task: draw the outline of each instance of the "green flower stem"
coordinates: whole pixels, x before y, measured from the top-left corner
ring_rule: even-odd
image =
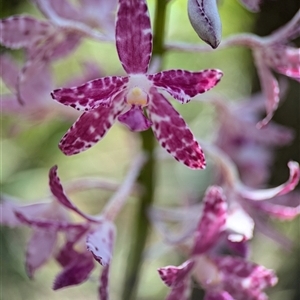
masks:
[[[147,211],[154,201],[155,181],[155,169],[156,163],[154,155],[155,143],[153,132],[148,130],[141,133],[142,149],[146,154],[148,159],[143,168],[140,174],[138,181],[143,188],[143,192],[139,200],[138,206],[136,213],[134,224],[133,240],[131,244],[127,267],[125,273],[125,279],[122,296],[122,300],[135,299],[136,297],[136,288],[140,274],[141,265],[142,265],[143,254],[147,239],[150,227],[150,223],[147,215]],[[153,57],[162,57],[165,51],[164,46],[164,41],[165,27],[167,0],[156,0],[156,7],[154,24],[153,47]]]

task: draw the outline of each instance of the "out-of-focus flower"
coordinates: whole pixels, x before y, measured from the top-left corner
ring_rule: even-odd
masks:
[[[245,101],[240,101],[233,104],[216,99],[211,101],[216,107],[219,123],[219,127],[217,137],[215,143],[218,147],[228,155],[235,164],[239,172],[241,179],[247,186],[258,187],[265,183],[268,179],[271,165],[273,161],[274,146],[282,146],[288,144],[293,139],[293,132],[289,129],[271,122],[268,126],[258,130],[255,125],[259,119],[259,113],[263,110],[264,102],[264,95],[258,94]]]
[[[222,26],[217,6],[217,0],[188,0],[188,15],[191,23],[194,29],[200,38],[207,43],[213,48],[217,48],[221,40]]]
[[[59,102],[77,109],[86,111],[69,130],[60,142],[60,148],[67,155],[72,155],[88,149],[102,138],[117,119],[126,125],[133,131],[142,131],[147,129],[151,126],[157,139],[161,145],[165,149],[179,161],[194,169],[205,168],[205,159],[202,151],[182,117],[173,108],[169,102],[159,91],[161,89],[166,91],[181,103],[187,103],[193,97],[210,89],[218,83],[223,74],[218,70],[206,70],[199,72],[191,72],[183,70],[172,70],[160,72],[152,75],[147,74],[152,48],[152,34],[146,1],[131,1],[121,0],[119,7],[116,25],[116,44],[119,57],[124,69],[129,76],[115,76],[96,79],[78,87],[57,89],[52,94],[53,98]],[[144,107],[147,111],[149,119],[144,116]]]
[[[90,37],[102,40],[113,40],[113,37],[107,36],[94,29],[94,27],[99,27],[101,22],[108,25],[112,23],[113,17],[112,11],[116,5],[116,1],[90,0],[81,0],[79,7],[72,6],[68,0],[56,1],[58,0],[35,0],[36,4],[48,19],[47,21],[36,19],[30,16],[25,16],[19,15],[0,20],[0,28],[1,34],[0,39],[0,43],[5,46],[12,49],[18,49],[22,48],[26,50],[26,62],[17,76],[17,80],[16,89],[19,102],[25,102],[25,95],[22,93],[27,91],[26,83],[33,76],[36,78],[41,75],[46,71],[45,78],[47,78],[48,64],[57,59],[64,57],[72,52],[79,44],[83,37]],[[107,29],[112,32],[111,24]],[[97,18],[94,17],[97,13]]]
[[[3,217],[1,223],[8,226],[14,226],[27,225],[34,231],[27,247],[26,263],[28,275],[33,276],[34,271],[41,266],[53,255],[62,268],[62,270],[57,276],[54,281],[53,289],[55,290],[72,285],[80,284],[88,279],[90,274],[94,268],[94,259],[103,266],[102,275],[100,276],[99,295],[100,299],[104,300],[108,298],[109,269],[113,251],[113,247],[116,235],[116,229],[113,221],[122,208],[132,189],[140,170],[145,160],[144,156],[141,155],[136,157],[124,181],[116,192],[108,202],[101,214],[97,216],[91,216],[83,212],[72,203],[65,193],[58,176],[56,166],[51,168],[49,174],[49,183],[52,194],[54,197],[50,203],[37,203],[25,206],[19,206],[15,204],[8,198],[4,199],[0,206]],[[80,223],[75,223],[71,221],[67,213],[72,211],[80,217],[85,221]],[[64,246],[60,247],[57,238],[58,232],[63,232],[65,236]],[[98,186],[94,182],[87,182],[87,186],[93,187]],[[103,185],[98,183],[99,187]]]
[[[228,155],[216,147],[203,143],[204,148],[216,164],[219,171],[219,175],[218,182],[223,188],[230,205],[238,204],[248,216],[252,218],[255,224],[258,225],[259,230],[271,237],[276,239],[276,233],[273,234],[274,230],[269,229],[268,223],[267,221],[270,216],[281,220],[290,220],[296,217],[300,214],[300,197],[294,196],[289,192],[293,191],[299,182],[300,176],[300,168],[298,163],[294,161],[290,161],[288,164],[290,171],[289,179],[283,184],[274,188],[256,189],[246,186],[240,179],[237,168]],[[281,198],[280,205],[276,204],[276,199]],[[295,198],[292,204],[290,202],[290,197],[295,197]],[[277,239],[279,242],[280,238]]]
[[[40,72],[37,72],[26,78],[25,84],[23,90],[23,95],[26,100],[24,104],[20,104],[17,98],[17,80],[20,70],[16,62],[7,54],[0,56],[1,72],[0,77],[11,92],[11,94],[1,94],[1,101],[2,113],[7,114],[14,115],[20,118],[29,119],[32,121],[38,121],[45,120],[45,118],[57,117],[59,115],[69,118],[77,115],[76,113],[72,113],[58,105],[56,105],[51,101],[50,92],[54,86],[51,76],[49,66],[48,64],[44,65]],[[86,62],[82,64],[82,74],[76,78],[70,78],[65,84],[68,86],[81,83],[98,77],[101,73],[100,69],[96,67],[94,63]]]
[[[238,300],[251,299],[267,299],[263,291],[266,288],[275,285],[277,281],[274,272],[254,263],[247,261],[243,258],[226,255],[220,255],[214,249],[220,238],[222,232],[226,229],[227,211],[226,200],[221,188],[217,187],[210,187],[207,191],[204,200],[204,206],[202,215],[195,233],[190,258],[179,267],[173,266],[169,266],[159,269],[158,271],[162,279],[172,290],[166,299],[171,300],[185,300],[189,299],[191,288],[191,277],[193,276],[206,292],[205,300],[222,299],[234,299]]]

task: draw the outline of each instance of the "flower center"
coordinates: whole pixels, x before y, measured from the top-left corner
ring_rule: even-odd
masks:
[[[138,87],[133,87],[135,88],[130,89],[126,97],[126,100],[128,104],[135,105],[143,106],[147,105],[147,97],[148,99],[147,93],[145,93],[142,89]]]

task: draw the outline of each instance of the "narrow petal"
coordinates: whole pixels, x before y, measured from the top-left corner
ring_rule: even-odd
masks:
[[[221,188],[216,186],[211,186],[213,187],[208,188],[204,197],[204,206],[201,220],[199,222],[195,237],[194,246],[192,253],[193,255],[200,254],[204,253],[214,245],[217,241],[220,235],[224,228],[226,222],[227,214],[227,205],[225,196]]]
[[[6,47],[13,49],[26,48],[30,48],[34,44],[52,31],[53,27],[49,23],[27,16],[13,16],[8,18],[0,20],[0,33],[1,31],[0,39],[0,43]]]
[[[279,86],[278,82],[271,72],[267,65],[266,65],[263,57],[261,53],[256,51],[254,53],[255,63],[258,73],[262,90],[265,95],[266,99],[266,116],[263,120],[258,123],[258,127],[261,128],[267,125],[272,118],[275,112],[278,107],[279,101]]]
[[[86,83],[82,85],[77,87],[56,89],[51,94],[52,98],[60,103],[65,105],[70,106],[78,110],[90,110],[98,107],[102,105],[108,106],[112,97],[126,88],[126,84],[128,81],[128,77],[111,76],[113,77],[106,77],[93,80]]]
[[[217,48],[221,41],[222,30],[222,26],[218,10],[217,4],[217,0],[211,0],[207,1],[199,0],[188,0],[188,14],[191,24],[198,35],[201,39],[207,43],[213,48]]]
[[[245,7],[250,11],[254,12],[258,12],[260,11],[260,7],[262,0],[240,0],[240,1],[244,7]]]
[[[129,74],[143,74],[147,72],[152,50],[152,36],[150,20],[147,5],[145,0],[119,0],[119,7],[116,24],[116,44],[119,57],[125,71]]]
[[[154,133],[160,145],[164,148],[177,160],[183,163],[193,169],[201,169],[205,168],[205,159],[204,154],[198,143],[195,139],[192,133],[183,119],[175,109],[171,105],[165,97],[153,89],[151,94],[152,99],[149,103],[148,110],[149,117],[153,124],[152,127]]]
[[[126,125],[131,131],[140,132],[140,131],[144,131],[150,128],[152,124],[144,115],[144,113],[141,107],[134,105],[133,105],[131,109],[125,113],[121,115],[119,115],[118,120],[119,121]]]
[[[24,224],[16,215],[15,213],[16,211],[20,212],[25,215],[28,216],[32,217],[42,215],[49,207],[49,203],[36,203],[24,206],[21,206],[11,199],[3,194],[1,196],[0,211],[1,213],[0,224],[12,227],[21,226]]]
[[[108,289],[109,281],[109,265],[108,265],[104,267],[101,274],[100,279],[99,289],[98,289],[100,300],[108,300],[109,298],[109,293]]]
[[[88,149],[102,139],[113,124],[117,118],[122,112],[125,105],[123,99],[120,95],[118,99],[114,99],[110,107],[99,107],[89,112],[82,114],[76,122],[72,126],[60,141],[59,146],[63,153],[67,155],[73,155],[79,153]]]
[[[25,224],[31,227],[37,227],[41,229],[53,231],[64,231],[68,232],[70,230],[81,230],[85,228],[86,224],[78,223],[70,223],[65,220],[46,219],[42,217],[41,218],[34,216],[36,217],[31,218],[26,216],[20,212],[15,210],[15,214],[18,219],[19,219],[21,223]]]
[[[205,92],[209,90],[215,86],[220,80],[223,74],[220,70],[212,69],[205,70],[198,72],[191,72],[178,69],[180,70],[172,70],[164,71],[157,73],[153,75],[147,75],[148,79],[151,80],[156,87],[166,90],[169,94],[182,103],[186,103],[190,101],[192,97]]]
[[[257,190],[251,190],[241,185],[238,186],[239,192],[243,198],[256,201],[267,200],[275,197],[276,196],[283,195],[288,193],[294,189],[297,185],[300,179],[300,168],[298,163],[294,161],[289,161],[288,166],[290,171],[290,175],[288,181],[281,185],[277,187],[273,188]]]
[[[27,246],[26,257],[26,271],[29,277],[33,277],[35,271],[45,263],[49,259],[52,254],[56,241],[57,236],[56,231],[51,230],[47,230],[35,229],[33,233]]]
[[[281,205],[272,204],[267,202],[262,202],[264,203],[260,203],[259,208],[260,209],[267,213],[270,216],[283,221],[288,220],[292,220],[298,216],[300,215],[300,205],[297,207],[289,207]]]
[[[105,267],[110,263],[112,256],[113,249],[116,231],[114,224],[108,221],[104,221],[101,225],[96,228],[93,232],[88,235],[86,243],[88,251],[91,251],[94,257],[99,263]]]
[[[167,300],[188,300],[190,299],[190,295],[192,291],[192,283],[190,279],[185,279],[180,286],[171,288],[171,290],[166,299]]]
[[[60,182],[60,179],[57,174],[57,166],[55,166],[50,169],[49,174],[49,182],[50,188],[52,193],[59,202],[67,208],[72,210],[87,220],[91,221],[95,221],[95,218],[92,217],[86,214],[81,211],[70,201],[66,195]]]
[[[88,252],[80,253],[74,251],[78,254],[74,258],[74,260],[70,262],[56,278],[53,285],[53,289],[56,290],[69,286],[79,284],[87,280],[94,267],[94,262],[91,255]]]

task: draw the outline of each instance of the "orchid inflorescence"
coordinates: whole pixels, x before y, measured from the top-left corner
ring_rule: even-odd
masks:
[[[300,81],[300,51],[290,43],[300,34],[300,11],[284,26],[267,37],[260,37],[253,34],[238,34],[221,40],[222,27],[217,0],[187,0],[188,17],[198,36],[209,45],[162,42],[162,50],[157,50],[157,32],[152,28],[146,0],[77,0],[32,0],[44,16],[43,20],[27,15],[17,15],[0,20],[0,44],[11,49],[24,49],[24,64],[20,68],[10,54],[0,55],[2,81],[11,92],[2,96],[1,102],[3,114],[18,117],[18,133],[24,131],[22,121],[34,124],[59,117],[67,122],[77,119],[60,140],[59,148],[68,157],[87,150],[103,139],[114,123],[118,121],[141,137],[141,149],[131,149],[134,158],[122,183],[99,178],[83,178],[62,184],[57,173],[58,166],[51,167],[49,173],[49,186],[51,195],[32,204],[22,205],[22,201],[6,194],[1,195],[1,224],[12,227],[28,226],[32,232],[26,249],[26,272],[30,278],[52,257],[61,268],[53,283],[54,290],[80,284],[90,279],[97,262],[102,266],[98,290],[99,300],[109,299],[110,268],[112,263],[117,231],[116,220],[131,194],[144,200],[148,193],[153,199],[154,187],[149,184],[156,175],[152,173],[146,180],[144,174],[154,160],[164,166],[166,159],[171,157],[191,169],[204,172],[207,162],[214,175],[203,196],[203,201],[173,208],[147,204],[144,208],[152,225],[161,236],[168,251],[178,251],[187,259],[178,266],[172,265],[158,268],[158,275],[170,289],[166,300],[189,300],[196,283],[205,293],[204,300],[259,300],[268,299],[265,289],[273,286],[279,281],[274,271],[252,261],[250,255],[250,242],[257,230],[273,239],[286,248],[292,248],[292,243],[272,228],[268,219],[291,220],[300,215],[300,195],[295,189],[300,179],[299,163],[288,161],[289,180],[273,189],[266,186],[274,156],[274,148],[291,143],[294,137],[293,131],[272,121],[273,115],[278,106],[283,88],[271,70]],[[215,87],[226,73],[214,68],[197,71],[178,69],[162,70],[162,57],[166,51],[205,52],[216,51],[231,46],[244,46],[252,51],[260,81],[262,92],[233,104],[226,102],[222,96],[210,93],[205,101],[198,96]],[[99,43],[115,43],[117,55],[126,74],[105,76],[92,60],[82,61],[82,75],[70,77],[62,84],[56,80],[53,70],[56,61],[70,57],[86,38]],[[195,137],[186,122],[169,101],[170,97],[183,105],[193,100],[212,105],[217,115],[215,138],[208,142]],[[109,190],[114,193],[97,215],[86,214],[71,201],[68,194],[89,189]],[[243,0],[242,4],[252,12],[258,12],[263,1]],[[153,137],[142,135],[151,128],[164,153],[147,144]],[[175,234],[167,225],[177,222]],[[265,108],[267,116],[259,121]],[[164,8],[169,1],[160,0]]]

